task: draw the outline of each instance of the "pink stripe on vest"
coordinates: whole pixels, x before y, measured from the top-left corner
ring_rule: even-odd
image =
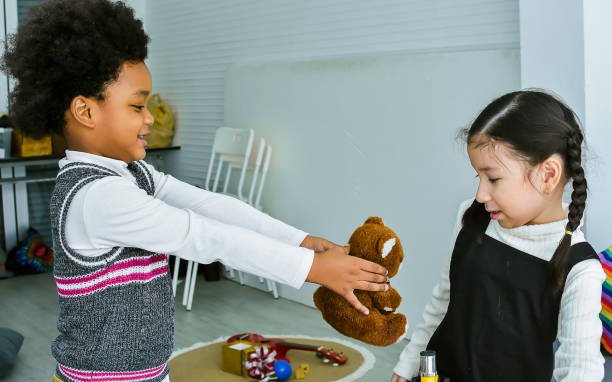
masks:
[[[60,364],[59,368],[62,373],[74,380],[78,382],[88,382],[92,381],[103,382],[109,382],[113,381],[120,382],[138,381],[150,379],[160,376],[166,370],[166,364],[161,365],[154,368],[139,371],[121,372],[91,371],[87,371],[70,368]]]
[[[136,266],[145,266],[159,262],[166,262],[167,256],[163,254],[160,254],[148,257],[135,257],[119,261],[111,266],[87,275],[81,276],[64,278],[60,277],[55,277],[56,284],[71,284],[85,282],[101,277],[109,273]]]
[[[58,294],[65,297],[72,297],[94,293],[105,289],[114,286],[122,285],[139,282],[141,283],[150,281],[167,273],[167,269],[164,267],[145,273],[133,273],[126,275],[118,276],[93,285],[88,287],[76,289],[64,289],[58,286]]]

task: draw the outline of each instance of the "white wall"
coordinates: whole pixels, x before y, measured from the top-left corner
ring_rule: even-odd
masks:
[[[378,215],[395,231],[403,242],[405,258],[402,270],[391,282],[405,299],[400,309],[416,324],[435,284],[439,279],[441,262],[449,257],[449,230],[454,221],[458,204],[473,195],[476,182],[463,145],[454,140],[459,128],[467,125],[492,97],[517,88],[520,82],[519,54],[517,49],[434,53],[377,55],[330,59],[250,63],[233,66],[226,76],[225,116],[228,126],[251,127],[271,143],[274,153],[263,201],[272,215],[281,216],[315,235],[322,234],[338,243],[346,243],[353,230],[369,216]],[[297,293],[290,288],[280,288],[281,295],[312,305],[313,286],[306,286]]]
[[[153,75],[154,90],[159,91],[177,110],[177,143],[181,144],[180,164],[173,170],[179,178],[197,184],[202,184],[216,128],[224,124],[223,106],[224,78],[228,66],[235,62],[257,59],[262,60],[308,58],[396,52],[414,52],[518,47],[518,3],[514,0],[493,1],[481,0],[445,0],[423,1],[386,0],[382,1],[354,0],[328,1],[275,0],[265,1],[230,0],[220,1],[204,0],[148,0],[146,4],[146,18],[147,30],[152,39],[149,62]]]
[[[582,14],[582,1],[571,1],[561,2],[553,0],[540,0],[536,1],[522,0],[520,4],[520,22],[521,38],[520,42],[521,56],[521,85],[525,88],[535,87],[547,89],[561,96],[572,109],[577,113],[582,121],[584,117],[584,53]]]
[[[125,3],[129,6],[134,9],[135,16],[143,22],[145,31],[147,30],[146,19],[146,0],[124,0]]]
[[[182,146],[179,164],[173,171],[180,179],[202,185],[216,128],[232,118],[224,113],[224,97],[227,70],[233,63],[249,61],[304,60],[399,54],[415,54],[508,49],[517,49],[519,40],[518,3],[514,0],[499,1],[443,0],[416,2],[397,0],[376,1],[358,0],[326,1],[276,0],[256,2],[242,0],[212,1],[157,1],[146,2],[147,30],[152,39],[149,62],[153,75],[154,90],[160,92],[177,110],[179,142]],[[412,308],[411,320],[415,324],[425,301],[437,279],[436,274],[447,255],[448,241],[459,200],[471,196],[466,183],[459,187],[443,185],[444,173],[421,176],[425,169],[422,163],[412,163],[397,177],[403,180],[391,190],[393,197],[385,196],[384,185],[394,181],[381,179],[381,194],[365,191],[355,200],[358,190],[348,189],[352,201],[360,200],[359,211],[347,211],[346,204],[339,204],[337,209],[322,210],[320,216],[314,216],[306,207],[343,198],[342,190],[321,188],[314,194],[306,195],[294,184],[282,188],[266,187],[266,194],[285,193],[282,203],[293,199],[294,205],[283,204],[269,196],[263,207],[285,221],[342,242],[367,212],[390,217],[388,223],[401,229],[409,256],[404,268],[413,275],[426,268],[432,274],[415,288],[405,288],[405,305]],[[398,98],[386,103],[391,94],[377,86],[373,115],[385,117],[379,123],[406,129],[401,137],[413,137],[414,141],[405,144],[407,150],[415,142],[428,142],[417,149],[425,151],[446,148],[435,168],[441,168],[450,157],[452,167],[468,163],[456,161],[454,155],[462,156],[462,145],[454,142],[454,131],[470,120],[486,102],[498,94],[480,95],[472,108],[459,110],[434,110],[432,121],[446,113],[462,113],[455,124],[439,131],[411,125]],[[347,146],[337,152],[329,150],[325,157],[331,163],[343,163],[346,167],[343,176],[368,178],[350,160],[356,153]],[[345,123],[324,127],[329,137],[345,136],[345,129],[353,123],[350,105],[343,105]],[[412,246],[420,233],[435,230],[439,236],[426,251],[422,240],[417,251]],[[381,135],[375,146],[384,158],[393,153],[401,154],[401,143],[393,142],[393,152],[386,152],[384,144],[385,139],[392,141],[394,137]],[[423,187],[422,199],[408,201],[399,190],[408,186]],[[433,187],[448,187],[448,198],[433,200],[427,192]],[[455,94],[445,95],[445,99],[471,96],[470,85]],[[422,220],[422,226],[409,231],[401,228],[402,223]],[[441,207],[431,217],[421,212],[427,203]],[[286,152],[275,152],[275,163],[291,160]],[[311,291],[305,289],[302,294],[292,296],[301,301],[309,301]],[[315,147],[298,145],[300,152],[307,157]],[[434,136],[440,139],[440,146],[428,147]],[[356,145],[361,147],[368,142],[358,134]],[[365,137],[372,137],[376,133],[364,127]],[[513,68],[518,86],[518,59]],[[413,204],[422,209],[414,217]],[[323,108],[312,113],[327,113],[332,111]],[[427,98],[433,108],[437,102],[434,98]],[[487,77],[493,88],[500,84]],[[409,182],[409,173],[419,173]],[[384,83],[393,84],[393,78],[386,78]],[[343,77],[346,85],[350,84],[351,78]],[[427,81],[427,71],[421,79]]]
[[[612,14],[612,3],[605,0],[576,1],[560,2],[553,0],[532,1],[522,0],[520,4],[521,58],[522,86],[551,89],[563,98],[576,112],[583,123],[587,148],[585,155],[585,165],[589,190],[585,220],[586,237],[598,252],[612,245],[612,226],[610,222],[612,211],[612,161],[609,154],[612,137],[612,109],[609,102],[612,85],[612,53],[609,47],[609,38],[612,34],[612,25],[608,22]]]
[[[586,136],[591,149],[596,156],[589,164],[588,169],[589,190],[586,226],[588,231],[588,239],[599,252],[612,244],[612,156],[610,155],[612,142],[612,105],[610,101],[612,89],[612,51],[610,47],[610,36],[612,36],[612,2],[605,0],[589,0],[583,2],[584,27],[585,97],[585,114]]]

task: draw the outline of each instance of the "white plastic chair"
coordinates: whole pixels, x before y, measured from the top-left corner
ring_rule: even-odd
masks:
[[[252,148],[255,140],[253,130],[236,129],[225,127],[220,127],[216,134],[220,135],[219,144],[216,148],[213,146],[213,153],[219,153],[218,166],[215,176],[213,186],[210,191],[217,192],[221,175],[225,164],[227,164],[225,180],[223,186],[223,193],[236,197],[243,201],[248,201],[243,192],[245,177],[248,170],[252,170],[255,177],[260,165],[262,153],[259,150],[256,156],[252,155]],[[228,189],[231,181],[232,170],[239,169],[240,173],[237,188],[234,194],[230,193]],[[211,154],[211,159],[207,173],[206,181],[206,185],[210,185],[210,180],[212,172],[213,164],[215,158]],[[236,277],[232,268],[224,266],[225,270],[231,278]],[[239,283],[244,286],[244,276],[241,271],[237,271]],[[241,137],[241,131],[248,131],[248,141],[245,142]],[[253,185],[252,183],[249,195],[253,194]],[[227,143],[230,136],[233,143]],[[264,138],[259,138],[263,144],[265,144]],[[196,266],[194,273],[198,271]]]
[[[248,193],[248,196],[243,195],[242,190],[244,185],[245,179],[241,179],[243,183],[239,182],[237,195],[240,199],[251,205],[253,205],[257,182],[260,176],[264,154],[266,147],[265,139],[261,137],[255,137],[254,142],[255,150],[249,158],[247,164],[246,171],[252,173],[250,181],[250,185]],[[231,174],[233,170],[240,169],[244,169],[244,163],[242,158],[226,158],[230,161],[224,184],[223,192],[228,193],[228,189],[231,179]]]
[[[268,172],[272,150],[271,145],[265,145],[263,138],[258,155],[258,160],[262,159],[261,176],[254,175],[249,194],[248,203],[260,210],[262,209],[260,202],[265,181]],[[268,291],[272,293],[275,299],[279,298],[278,290],[275,282],[271,280],[260,277],[259,278],[260,283],[266,282]],[[255,188],[257,188],[257,191],[255,195]]]
[[[244,199],[242,192],[245,177],[253,144],[254,136],[254,131],[251,129],[242,129],[226,127],[220,127],[216,133],[204,186],[209,191],[216,192],[224,164],[228,162],[228,168],[231,163],[240,162],[242,169],[237,190],[237,194],[240,199]],[[214,162],[217,155],[218,164],[213,186],[211,189],[210,184]],[[225,184],[223,189],[227,190],[227,184]],[[232,170],[228,169],[228,176]],[[226,182],[230,179],[226,176]]]
[[[249,189],[249,194],[245,201],[260,210],[262,209],[260,202],[263,188],[269,167],[272,150],[270,144],[266,145],[265,138],[255,138],[256,153],[253,153],[248,163],[247,170],[252,172],[251,183]],[[272,293],[275,299],[279,298],[278,290],[275,282],[270,280],[259,277],[259,282],[262,283],[266,282],[267,290]],[[226,178],[223,191],[227,190],[230,177],[230,169],[239,169],[242,162],[238,158],[231,163]],[[242,272],[238,272],[239,281],[241,285],[244,285],[244,277]],[[232,271],[230,267],[229,272]],[[233,277],[233,274],[229,274]]]
[[[251,150],[251,154],[246,159],[240,156],[236,156],[222,155],[221,160],[229,162],[223,187],[223,194],[229,194],[228,189],[231,182],[231,175],[234,170],[241,170],[239,182],[237,188],[236,197],[252,205],[253,197],[262,162],[263,154],[265,150],[265,138],[259,137],[253,139],[256,147],[256,153]],[[243,194],[243,190],[246,172],[252,172],[248,198]],[[240,285],[245,285],[244,276],[242,272],[237,271]],[[235,277],[233,268],[228,267],[223,267],[231,278]]]
[[[270,145],[266,145],[265,151],[261,173],[259,180],[258,188],[256,196],[253,201],[251,194],[249,200],[251,205],[260,210],[262,210],[262,207],[260,203],[262,193],[269,167],[271,155],[272,155],[272,148]],[[275,299],[279,299],[279,296],[276,284],[274,281],[265,279],[269,291],[271,291]],[[263,282],[263,278],[259,277],[260,282]]]
[[[252,205],[261,210],[260,202],[263,188],[269,167],[272,150],[262,137],[255,139],[253,130],[224,127],[220,127],[216,134],[205,182],[205,189],[216,193],[220,185],[220,180],[225,167],[225,176],[222,192],[240,199]],[[189,261],[187,271],[183,296],[183,303],[187,310],[191,310],[199,263]],[[276,300],[279,296],[277,287],[274,281],[259,277],[260,282],[266,282],[267,290],[272,293]],[[238,183],[235,194],[228,191],[231,183],[232,174],[233,170],[240,170]],[[245,185],[247,172],[252,172],[247,197],[243,190]],[[176,290],[177,273],[179,260],[176,260],[175,271],[173,278],[173,290]],[[244,286],[244,276],[242,272],[237,271],[240,284]],[[235,277],[234,270],[228,267],[224,267],[231,278]],[[215,166],[214,161],[218,161],[213,179],[212,171]],[[255,152],[252,151],[255,145]]]
[[[267,175],[270,163],[272,152],[272,147],[269,145],[267,145],[266,148],[263,161],[261,174],[259,179],[259,183],[257,193],[255,199],[251,201],[251,205],[260,210],[262,210],[262,207],[260,203],[263,189]]]
[[[227,167],[226,171],[230,171],[229,168],[230,163],[239,162],[243,163],[239,181],[237,196],[241,197],[244,180],[253,142],[254,132],[252,129],[242,129],[226,127],[219,127],[216,132],[207,173],[205,179],[204,188],[216,193],[224,167]],[[191,310],[199,263],[190,261],[188,263],[182,304],[185,305],[187,310]],[[212,171],[216,162],[217,160],[215,176],[212,180]],[[233,269],[229,269],[230,276],[234,277]],[[243,277],[239,271],[239,276],[242,281]],[[211,188],[211,179],[213,183]]]

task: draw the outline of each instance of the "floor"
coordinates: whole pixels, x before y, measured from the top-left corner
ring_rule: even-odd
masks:
[[[226,280],[207,282],[199,278],[191,312],[186,312],[179,300],[176,305],[176,315],[175,348],[179,349],[187,347],[197,342],[209,341],[225,335],[230,335],[247,331],[259,333],[298,334],[317,337],[329,337],[344,338],[326,324],[315,309],[283,299],[274,300],[270,294]],[[8,327],[24,334],[25,338],[16,367],[4,382],[35,382],[48,381],[56,363],[50,353],[50,343],[57,334],[56,324],[57,312],[57,296],[51,274],[42,275],[24,276],[0,281],[0,327]],[[406,341],[386,348],[363,345],[376,356],[375,366],[360,380],[376,382],[389,380],[393,368]],[[182,297],[182,289],[179,285],[178,295]]]
[[[176,313],[175,349],[187,347],[197,342],[209,341],[219,337],[247,331],[259,333],[298,334],[319,337],[343,338],[325,323],[315,309],[283,299],[274,300],[270,294],[226,280],[207,282],[199,278],[192,311],[187,312],[177,300]],[[57,297],[51,274],[44,274],[0,280],[0,327],[9,327],[22,333],[25,337],[23,346],[18,356],[18,364],[5,382],[33,382],[48,381],[56,363],[50,353],[50,343],[56,335]],[[367,382],[388,381],[393,367],[406,342],[384,348],[363,345],[375,355],[376,364],[361,380]],[[606,377],[604,381],[612,382],[612,358],[608,358],[606,364]],[[178,295],[182,297],[182,289],[179,285]]]

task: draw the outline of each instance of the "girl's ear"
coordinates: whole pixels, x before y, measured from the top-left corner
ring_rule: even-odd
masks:
[[[561,182],[563,175],[563,164],[562,160],[558,154],[554,154],[539,164],[540,172],[542,189],[541,191],[545,194],[549,194],[553,192]]]
[[[81,124],[86,127],[91,128],[95,126],[91,111],[93,101],[89,98],[82,96],[77,96],[70,102],[70,112],[75,119]]]

